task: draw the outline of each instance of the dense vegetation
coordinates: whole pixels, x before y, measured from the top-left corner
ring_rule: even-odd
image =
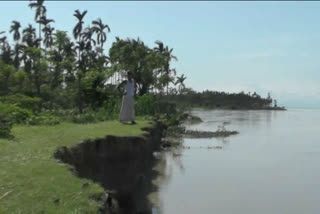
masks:
[[[35,10],[34,20],[36,27],[31,24],[23,27],[18,21],[14,20],[8,32],[0,31],[0,136],[10,136],[10,131],[13,124],[21,124],[34,125],[38,124],[53,125],[65,120],[77,123],[95,122],[117,118],[121,107],[121,89],[117,88],[125,78],[127,72],[131,72],[138,85],[136,104],[136,114],[140,116],[148,115],[157,116],[167,113],[176,113],[176,104],[180,106],[237,109],[280,109],[270,96],[262,99],[257,93],[249,94],[242,93],[234,94],[208,91],[197,92],[185,87],[185,75],[177,76],[176,70],[172,66],[172,62],[178,58],[173,55],[173,50],[160,41],[155,41],[155,47],[150,47],[138,38],[137,39],[116,37],[109,50],[104,49],[111,28],[99,18],[87,23],[85,20],[87,11],[75,10],[73,17],[75,21],[75,26],[70,32],[59,30],[53,27],[55,21],[47,16],[47,10],[44,0],[38,0],[29,2],[29,8]],[[11,43],[8,38],[12,38]]]
[[[121,103],[121,93],[117,90],[117,86],[125,78],[125,74],[130,71],[138,84],[138,96],[136,105],[137,115],[153,115],[159,110],[163,110],[155,97],[156,94],[168,94],[173,91],[181,90],[184,86],[185,76],[176,77],[176,71],[171,65],[172,60],[178,60],[173,54],[173,49],[165,45],[160,41],[155,41],[155,47],[149,47],[138,38],[134,39],[129,38],[123,39],[116,37],[109,51],[104,48],[111,28],[99,18],[89,23],[85,22],[87,11],[75,10],[73,15],[75,19],[75,25],[70,34],[66,31],[58,30],[53,27],[55,21],[47,16],[47,9],[43,0],[29,2],[29,7],[35,11],[34,21],[36,26],[30,24],[23,27],[18,21],[14,20],[8,32],[2,31],[0,37],[0,112],[1,130],[0,135],[5,136],[9,134],[12,123],[25,124],[57,124],[61,119],[79,123],[115,119],[118,115]],[[8,37],[12,37],[12,42],[9,42]]]

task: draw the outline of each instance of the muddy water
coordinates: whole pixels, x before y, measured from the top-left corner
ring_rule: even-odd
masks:
[[[215,111],[194,111],[193,113],[202,118],[204,122],[200,124],[188,126],[188,129],[197,130],[213,131],[224,122],[230,123],[225,127],[229,130],[237,130],[241,134],[223,139],[184,139],[183,144],[185,148],[179,148],[174,151],[158,154],[160,160],[158,166],[154,169],[159,171],[160,175],[153,182],[158,186],[157,191],[148,196],[153,203],[153,213],[163,213],[167,214],[184,213],[252,214],[299,214],[303,213],[314,214],[320,213],[320,116],[320,110],[257,111],[231,111],[217,110]],[[222,149],[208,149],[219,145]]]

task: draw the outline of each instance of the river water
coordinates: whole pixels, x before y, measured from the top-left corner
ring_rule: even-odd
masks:
[[[207,131],[216,131],[218,126],[226,122],[225,129],[239,131],[238,135],[225,138],[201,139],[183,139],[183,146],[175,150],[162,153],[158,165],[155,169],[160,173],[153,181],[157,188],[149,197],[154,204],[153,213],[175,214],[180,213],[250,214],[320,214],[320,208],[320,110],[301,110],[275,111],[237,111],[225,110],[203,111],[194,111],[193,114],[201,118],[203,123],[192,125],[187,125],[187,129]]]

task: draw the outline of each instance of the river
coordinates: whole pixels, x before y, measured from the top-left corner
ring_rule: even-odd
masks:
[[[153,181],[157,188],[149,197],[153,204],[153,213],[175,214],[180,213],[250,214],[320,214],[320,142],[319,138],[320,130],[320,110],[291,109],[287,111],[238,111],[224,110],[204,111],[196,110],[193,114],[200,117],[204,122],[194,125],[187,125],[187,129],[207,131],[216,131],[218,126],[226,122],[226,129],[239,131],[238,135],[225,138],[201,139],[183,139],[183,146],[172,151],[162,152],[157,168],[160,173]]]

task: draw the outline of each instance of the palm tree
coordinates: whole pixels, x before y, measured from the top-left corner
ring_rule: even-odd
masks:
[[[169,83],[172,82],[172,78],[170,78],[170,73],[176,73],[175,69],[171,69],[170,66],[170,62],[173,60],[178,60],[176,56],[172,55],[173,49],[169,49],[169,47],[164,45],[163,42],[159,41],[154,42],[158,45],[158,46],[154,48],[155,52],[163,56],[164,63],[163,68],[159,71],[162,72],[163,72],[166,77],[166,85],[167,95],[169,91]]]
[[[21,36],[19,29],[20,29],[21,25],[18,21],[12,21],[12,23],[11,28],[9,32],[12,33],[13,31],[13,37],[14,41],[16,41],[20,40]]]
[[[45,33],[44,37],[44,41],[43,41],[46,48],[51,47],[53,43],[53,33],[55,29],[56,28],[54,28],[49,25],[47,25],[47,27],[46,25],[44,29],[43,27],[43,32]]]
[[[78,64],[79,68],[83,68],[82,64],[83,54],[84,56],[83,51],[86,50],[86,43],[82,40],[79,41],[75,43],[78,45],[76,45],[75,50],[78,50]],[[80,59],[81,57],[81,61]]]
[[[170,73],[173,72],[175,73],[176,72],[175,69],[171,69],[170,66],[171,59],[172,60],[176,60],[177,62],[177,57],[173,55],[172,56],[173,48],[169,49],[168,46],[166,46],[164,54],[165,58],[165,65],[164,70],[167,76],[170,77]],[[170,81],[169,83],[170,79],[167,83],[167,96],[168,94],[168,89],[169,85]]]
[[[82,13],[78,10],[76,10],[74,16],[78,19],[78,23],[76,25],[73,30],[73,35],[75,39],[78,39],[78,44],[80,44],[81,38],[81,34],[83,30],[83,26],[84,22],[83,20],[85,15],[87,14],[87,10],[86,10],[83,12]],[[80,47],[79,50],[78,55],[78,59],[80,62]]]
[[[39,36],[40,42],[41,40],[41,23],[39,22],[40,18],[46,15],[46,11],[47,11],[45,6],[44,5],[44,1],[46,0],[36,0],[36,2],[33,2],[29,4],[29,6],[31,9],[36,8],[35,19],[36,22],[39,23]],[[40,49],[41,47],[41,42],[40,43]]]
[[[110,29],[108,25],[103,24],[100,18],[92,22],[93,26],[92,28],[93,30],[97,35],[97,43],[100,44],[101,44],[101,49],[103,54],[103,45],[106,41],[107,39],[107,35],[105,31],[105,28],[109,34],[110,30]]]
[[[81,37],[85,43],[86,44],[86,48],[84,48],[88,51],[92,49],[92,42],[94,46],[96,45],[96,41],[93,39],[92,39],[94,31],[89,25],[87,28],[86,27],[83,33],[81,33]]]
[[[18,69],[20,66],[21,57],[24,51],[23,51],[25,47],[24,45],[17,43],[16,43],[14,47],[13,54],[14,54],[13,59],[13,63],[16,69]]]
[[[45,26],[52,22],[56,22],[52,19],[46,19],[48,18],[44,15],[45,16],[41,16],[39,20],[36,22],[42,24]]]
[[[54,29],[54,28],[49,27],[51,26],[48,24],[55,21],[52,19],[47,19],[46,16],[41,16],[39,20],[36,22],[44,26],[45,27],[41,30],[46,34],[45,37],[45,38],[43,42],[46,47],[47,47],[51,46],[52,42],[52,33]],[[39,37],[40,39],[42,38],[40,37]]]
[[[182,91],[185,87],[184,81],[188,78],[184,76],[184,75],[183,73],[180,77],[178,76],[176,81],[175,84],[175,85],[179,84],[178,89],[179,93],[183,92]]]
[[[158,47],[155,47],[154,50],[158,53],[162,54],[163,53],[165,49],[164,50],[164,46],[163,42],[162,42],[158,40],[154,43],[158,45]]]
[[[0,38],[0,44],[3,45],[6,41],[7,37],[5,36],[1,37]],[[5,31],[1,31],[0,34],[0,35],[5,33]]]
[[[81,33],[82,35],[84,21],[83,20],[86,14],[87,14],[87,10],[83,11],[82,13],[78,10],[76,10],[74,14],[75,17],[77,18],[78,22],[74,28],[73,31],[73,35],[75,39],[78,39],[78,43],[77,41],[78,47],[78,66],[80,70],[84,67],[82,62],[81,59],[81,52],[84,48],[84,43],[85,42],[81,41]],[[78,76],[78,91],[77,95],[78,99],[78,108],[80,113],[82,113],[83,109],[83,94],[81,86],[81,74],[79,71]]]
[[[26,44],[30,47],[32,47],[36,46],[36,30],[30,23],[27,28],[23,29],[23,34],[22,41],[28,43]]]
[[[13,62],[12,58],[13,54],[14,54],[12,49],[8,42],[9,41],[4,40],[2,45],[1,48],[0,55],[0,59],[6,64],[12,64]]]

